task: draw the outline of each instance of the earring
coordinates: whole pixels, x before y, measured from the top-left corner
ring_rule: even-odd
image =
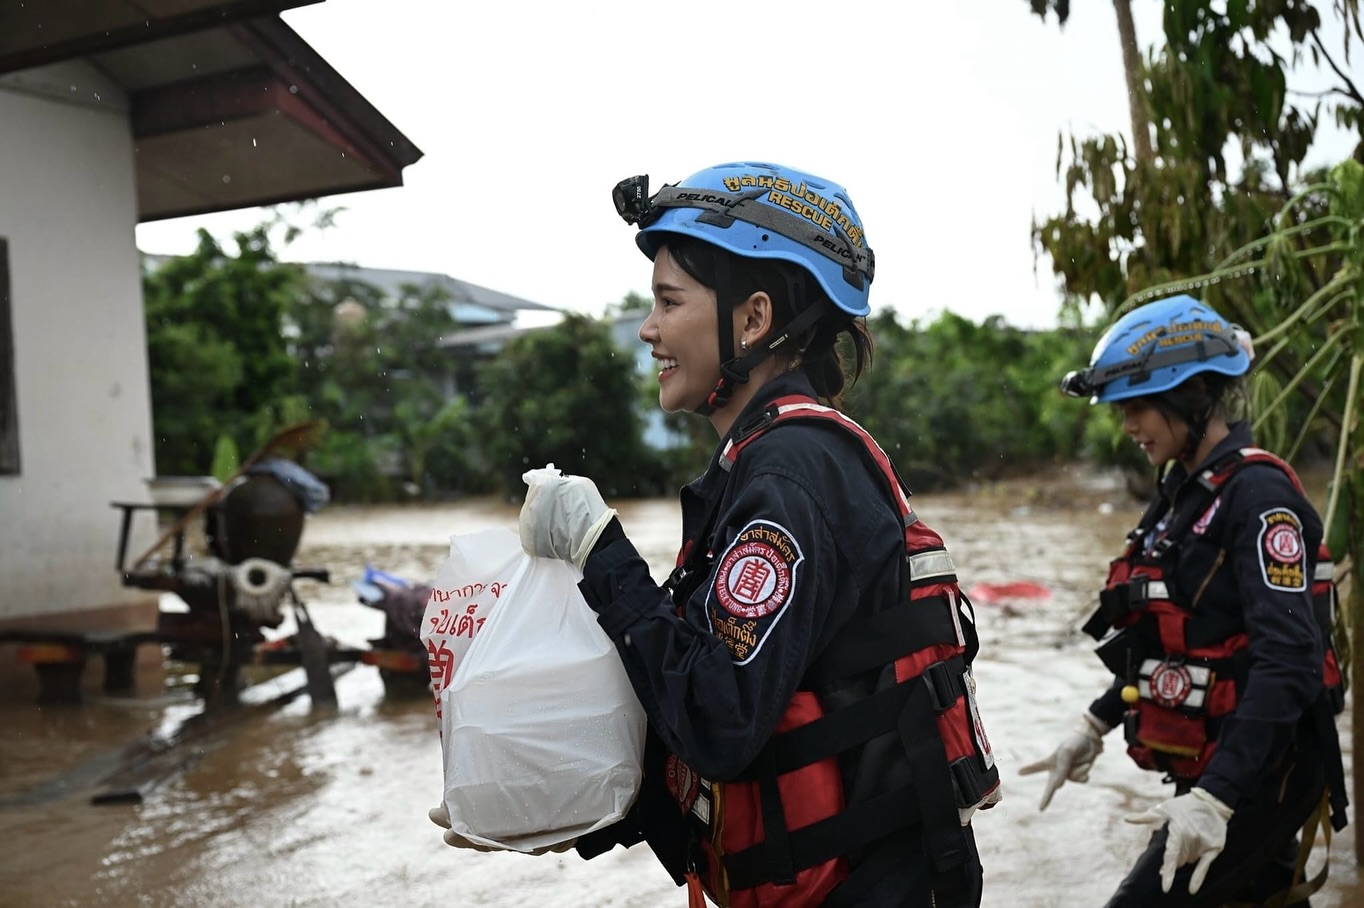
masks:
[[[741,350],[747,350],[749,345],[747,341],[741,339],[740,344]]]

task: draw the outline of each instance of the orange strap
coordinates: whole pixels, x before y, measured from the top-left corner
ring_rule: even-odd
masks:
[[[685,875],[688,894],[688,908],[706,908],[706,900],[701,882],[697,874],[689,871]]]

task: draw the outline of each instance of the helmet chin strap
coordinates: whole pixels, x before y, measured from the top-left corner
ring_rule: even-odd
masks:
[[[733,342],[732,315],[723,311],[719,313],[719,336],[721,363],[721,377],[704,402],[693,411],[701,416],[708,416],[727,405],[736,387],[747,382],[753,369],[774,354],[792,339],[798,337],[815,325],[825,313],[826,305],[816,304],[808,307],[799,313],[775,339],[757,347],[741,357],[732,357]]]
[[[1213,412],[1217,408],[1215,400],[1201,416],[1185,420],[1188,427],[1188,437],[1183,450],[1180,455],[1181,460],[1192,460],[1207,433],[1207,427]]]
[[[1188,436],[1178,459],[1182,460],[1192,460],[1206,435],[1208,425],[1226,389],[1219,389],[1213,396],[1206,409],[1202,414],[1196,416],[1179,414],[1184,420],[1188,428]]]
[[[732,296],[729,264],[722,255],[717,257],[715,288],[717,316],[717,332],[721,377],[714,388],[693,412],[703,416],[709,416],[727,404],[733,391],[733,385],[747,383],[748,371],[737,372],[732,370],[738,361],[733,357],[733,309],[737,302],[726,304],[726,300]]]

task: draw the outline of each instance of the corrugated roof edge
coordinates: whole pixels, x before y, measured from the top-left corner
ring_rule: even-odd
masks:
[[[390,269],[370,268],[342,262],[284,263],[301,265],[309,275],[321,280],[350,279],[371,285],[390,295],[396,296],[404,285],[423,287],[434,285],[446,291],[454,302],[471,303],[502,311],[536,311],[563,312],[559,308],[535,302],[455,278],[443,273]],[[142,252],[145,264],[153,269],[174,256]]]

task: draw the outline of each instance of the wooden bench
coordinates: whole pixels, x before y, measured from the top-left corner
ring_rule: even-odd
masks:
[[[147,643],[160,643],[160,636],[154,631],[95,631],[87,632],[24,630],[0,631],[0,643],[16,644],[16,661],[34,666],[39,684],[37,702],[41,704],[80,703],[82,699],[81,683],[88,657],[92,654],[102,655],[104,662],[103,692],[112,695],[128,695],[134,691],[134,672],[137,647]]]

